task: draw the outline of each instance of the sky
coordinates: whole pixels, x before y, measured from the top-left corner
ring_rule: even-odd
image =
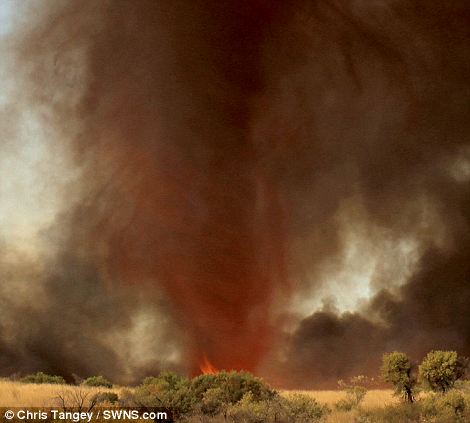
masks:
[[[41,243],[39,233],[52,223],[61,206],[60,190],[67,181],[64,157],[48,143],[48,133],[41,123],[39,111],[24,107],[19,107],[10,112],[8,108],[15,104],[15,90],[17,89],[14,68],[12,64],[11,39],[7,37],[13,33],[18,17],[20,3],[12,0],[1,0],[0,5],[0,47],[7,53],[0,56],[0,105],[4,110],[4,118],[9,119],[9,114],[14,112],[16,118],[20,116],[16,130],[5,133],[1,141],[10,148],[3,150],[0,162],[2,177],[0,181],[0,236],[9,248],[17,248],[32,253],[39,252]]]
[[[14,6],[15,8],[14,0],[3,0],[0,4],[0,34],[3,35],[11,31],[13,26],[12,17]]]

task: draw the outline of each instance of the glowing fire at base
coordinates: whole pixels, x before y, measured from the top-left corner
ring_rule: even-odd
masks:
[[[218,373],[218,371],[210,362],[204,354],[203,359],[200,365],[200,369],[202,373],[203,374],[207,375],[208,374],[213,374],[211,375]]]

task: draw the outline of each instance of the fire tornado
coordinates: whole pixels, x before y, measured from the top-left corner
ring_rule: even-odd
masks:
[[[52,1],[24,7],[30,24],[11,35],[11,63],[17,70],[15,95],[3,112],[6,135],[16,133],[21,110],[35,110],[53,152],[64,159],[66,186],[60,193],[63,203],[51,226],[40,233],[47,250],[42,264],[17,262],[6,249],[0,250],[0,273],[5,281],[0,300],[5,315],[0,323],[0,372],[11,373],[10,357],[17,355],[19,371],[48,370],[65,375],[101,373],[127,381],[169,367],[192,375],[239,368],[271,376],[286,386],[324,385],[351,375],[372,372],[385,350],[401,348],[417,358],[431,348],[454,348],[463,354],[470,354],[469,287],[469,125],[467,109],[470,90],[468,2],[420,1],[283,1],[87,1],[63,3]],[[31,327],[15,330],[19,315],[28,315]],[[145,338],[146,348],[129,348],[138,336]],[[25,307],[25,292],[42,300]],[[17,292],[18,301],[6,301],[10,292]],[[55,348],[42,342],[46,331]],[[13,141],[0,149],[11,155]]]

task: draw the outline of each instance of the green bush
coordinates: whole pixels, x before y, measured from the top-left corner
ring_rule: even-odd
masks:
[[[140,386],[136,390],[133,397],[134,403],[139,406],[152,407],[160,407],[172,409],[178,416],[189,414],[195,405],[194,395],[190,388],[190,382],[188,379],[171,372],[162,372],[159,376],[146,378]]]
[[[131,400],[128,395],[125,400],[126,404],[133,403],[139,406],[152,407],[161,407],[173,409],[177,416],[202,415],[211,416],[226,415],[228,409],[240,401],[248,392],[252,402],[259,402],[271,399],[277,394],[260,379],[247,372],[223,371],[213,375],[201,375],[190,380],[170,372],[165,372],[156,377],[147,377],[135,391]]]
[[[209,389],[220,388],[227,403],[233,404],[239,401],[246,393],[250,392],[253,396],[254,401],[259,401],[271,398],[275,395],[275,391],[268,387],[263,380],[247,372],[239,372],[233,371],[229,372],[223,371],[213,375],[200,375],[191,380],[191,389],[196,401],[202,401],[205,393]]]
[[[223,371],[213,375],[202,375],[189,380],[173,373],[165,372],[156,377],[146,378],[140,386],[133,392],[122,393],[120,403],[131,406],[158,407],[167,408],[173,410],[177,418],[187,421],[196,421],[193,419],[201,419],[209,421],[225,421],[253,423],[271,422],[300,423],[317,421],[329,411],[326,407],[319,404],[312,398],[306,395],[294,394],[284,397],[273,390],[260,379],[247,372]]]
[[[429,394],[412,404],[406,403],[391,405],[381,408],[370,409],[366,410],[362,409],[358,410],[359,414],[354,421],[356,423],[414,423],[418,422],[439,423],[462,423],[470,421],[469,403],[470,397],[456,390],[452,390],[444,394],[434,393]]]
[[[422,414],[421,409],[417,403],[401,403],[393,405],[389,405],[382,408],[366,409],[359,409],[359,415],[355,418],[354,423],[415,423],[427,421],[422,419]]]
[[[83,385],[93,387],[101,387],[112,388],[113,384],[110,381],[103,377],[104,376],[98,375],[100,376],[93,376],[86,379],[82,382]]]
[[[285,421],[279,419],[285,414],[284,409],[279,396],[276,396],[270,399],[260,401],[256,401],[252,393],[248,392],[236,403],[228,406],[225,414],[231,421],[235,422],[258,423],[276,421]]]
[[[142,385],[149,385],[162,384],[168,389],[176,389],[182,385],[186,384],[188,381],[188,379],[177,374],[173,372],[166,371],[161,373],[156,377],[148,377],[143,380]]]
[[[330,411],[326,406],[321,405],[313,398],[307,395],[301,394],[292,394],[282,400],[286,411],[286,417],[293,422],[310,422],[319,420]]]
[[[200,404],[200,410],[203,414],[212,416],[220,414],[226,415],[227,409],[230,404],[230,400],[225,390],[220,387],[216,387],[214,388],[210,388],[204,392],[202,400]]]
[[[119,398],[117,394],[112,392],[101,392],[97,394],[92,398],[92,401],[99,405],[108,404],[114,404],[118,402]]]
[[[464,393],[469,394],[470,394],[470,380],[459,380],[454,384],[454,388]]]
[[[24,383],[43,384],[65,384],[66,382],[64,378],[60,376],[55,376],[46,374],[42,372],[37,372],[37,373],[25,376],[20,381]]]
[[[439,394],[429,395],[421,401],[423,412],[423,414],[429,418],[440,419],[445,419],[449,420],[453,418],[458,418],[463,416],[467,408],[465,397],[462,393],[456,390],[452,390],[444,394]]]
[[[465,399],[463,395],[459,391],[452,390],[445,395],[439,398],[438,402],[441,407],[449,410],[455,414],[459,415],[463,414],[466,408]]]
[[[139,405],[136,401],[136,397],[135,392],[134,392],[129,389],[124,389],[120,392],[119,397],[119,406],[124,407],[135,407]]]
[[[316,400],[307,395],[297,394],[292,394],[284,398],[278,394],[268,399],[259,400],[255,400],[251,392],[247,392],[238,403],[228,406],[225,414],[232,422],[257,423],[269,423],[273,422],[296,423],[304,423],[318,421],[329,412],[328,408],[317,403]]]
[[[357,405],[350,397],[346,397],[348,398],[341,399],[337,401],[334,405],[334,407],[336,410],[345,412],[353,410]]]

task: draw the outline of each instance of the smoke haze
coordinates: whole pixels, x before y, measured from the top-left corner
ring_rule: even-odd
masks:
[[[469,283],[470,249],[470,124],[468,107],[470,98],[470,6],[464,1],[294,1],[143,1],[135,2],[46,2],[27,6],[19,26],[8,38],[9,59],[16,71],[13,93],[2,107],[3,156],[11,156],[25,110],[33,110],[51,150],[60,156],[60,171],[44,173],[45,180],[56,187],[61,201],[50,225],[40,233],[41,252],[30,258],[14,252],[6,236],[0,247],[1,302],[0,339],[0,373],[44,370],[70,377],[102,373],[116,381],[129,382],[165,367],[195,375],[206,358],[217,368],[253,370],[283,386],[302,387],[333,385],[337,379],[363,373],[376,374],[382,353],[399,348],[418,359],[431,348],[455,349],[470,355]],[[8,179],[10,170],[0,158],[0,176]],[[340,297],[357,297],[346,312]]]

